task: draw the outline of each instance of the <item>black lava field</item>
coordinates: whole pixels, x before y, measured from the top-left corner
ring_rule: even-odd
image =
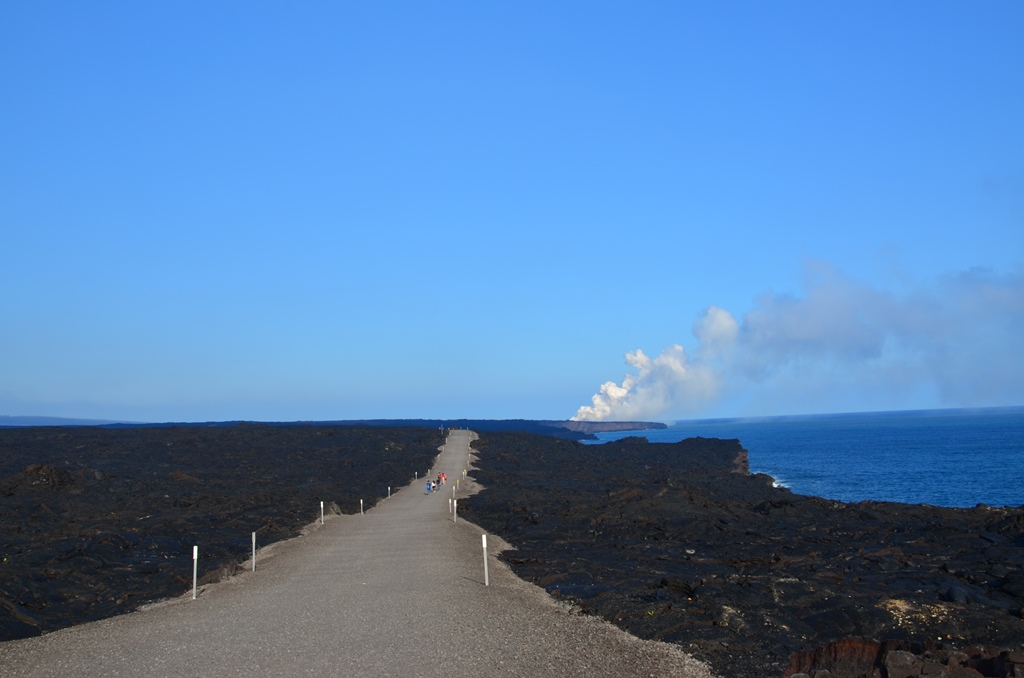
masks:
[[[439,429],[240,424],[226,427],[168,427],[112,429],[97,427],[41,427],[0,429],[0,641],[24,637],[133,610],[142,603],[182,594],[192,590],[192,545],[199,545],[200,582],[212,582],[232,573],[251,555],[251,532],[260,546],[298,535],[302,527],[319,518],[321,500],[327,512],[358,513],[360,498],[367,509],[387,495],[388,487],[400,487],[427,471],[444,439]]]
[[[675,444],[654,444],[637,437],[595,446],[517,433],[486,433],[478,442],[480,468],[473,475],[486,489],[460,505],[461,514],[517,547],[503,556],[518,574],[584,612],[600,615],[637,636],[676,643],[709,663],[723,676],[767,676],[829,670],[832,676],[896,676],[896,658],[914,666],[906,675],[1024,675],[1024,507],[956,509],[878,502],[844,503],[796,494],[773,485],[771,477],[748,473],[747,453],[736,440],[689,439]]]
[[[770,477],[750,473],[741,441],[693,439],[673,444],[653,444],[636,437],[596,446],[529,432],[481,431],[474,477],[485,489],[460,503],[460,514],[516,547],[502,555],[518,575],[541,586],[576,612],[602,616],[637,636],[674,643],[706,661],[722,676],[830,675],[834,678],[917,676],[1024,676],[1024,507],[956,509],[878,502],[842,503],[775,488]],[[0,429],[0,641],[29,636],[137,609],[142,603],[185,594],[191,589],[192,545],[200,546],[200,582],[212,582],[234,573],[249,556],[254,530],[260,546],[293,536],[318,517],[321,500],[329,512],[358,513],[361,498],[367,508],[429,468],[443,442],[443,431],[424,427],[240,424],[143,428],[43,427]]]

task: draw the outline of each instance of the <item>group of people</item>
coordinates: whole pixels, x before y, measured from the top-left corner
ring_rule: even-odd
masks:
[[[447,478],[446,474],[442,472],[439,472],[436,480],[426,481],[426,488],[427,494],[430,494],[438,489],[442,485],[446,484]]]

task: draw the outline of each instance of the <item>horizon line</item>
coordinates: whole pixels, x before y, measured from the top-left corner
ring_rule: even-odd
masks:
[[[236,419],[216,419],[185,421],[180,420],[150,421],[119,419],[103,419],[46,415],[0,415],[0,426],[91,426],[122,424],[127,425],[171,425],[196,426],[250,423],[257,424],[354,424],[372,422],[414,421],[431,422],[466,422],[473,421],[490,422],[513,421],[567,423],[575,420],[570,418],[560,419],[555,418],[491,417],[368,417],[349,419],[308,419],[286,420]],[[887,415],[916,414],[936,412],[983,412],[1001,410],[1024,410],[1024,405],[1002,405],[998,406],[981,406],[879,410],[758,415],[743,415],[673,419],[669,420],[646,419],[618,420],[583,420],[579,423],[594,424],[670,424],[722,421],[744,421],[812,417],[836,417],[860,415]],[[5,424],[5,420],[32,420],[54,423],[26,424]]]

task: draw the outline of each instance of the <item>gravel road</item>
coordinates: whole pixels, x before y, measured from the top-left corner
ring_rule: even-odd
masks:
[[[449,507],[453,484],[469,466],[472,431],[453,430],[432,472],[445,471],[451,484],[428,496],[422,481],[415,482],[364,515],[328,516],[324,525],[313,524],[303,536],[262,549],[257,557],[256,570],[201,589],[195,601],[190,594],[126,615],[74,627],[36,638],[0,643],[0,676],[172,676],[336,675],[347,676],[588,676],[667,676],[711,678],[708,668],[672,645],[636,639],[602,620],[577,614],[552,600],[544,591],[519,579],[493,557],[489,559],[489,586],[484,585],[482,529],[461,519],[454,523]],[[491,535],[487,543],[491,556],[507,546]],[[459,487],[459,497],[475,489],[470,478]]]

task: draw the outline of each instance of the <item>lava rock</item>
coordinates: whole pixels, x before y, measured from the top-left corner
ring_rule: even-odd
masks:
[[[951,666],[949,653],[980,644],[1018,653],[1024,651],[1023,597],[1018,587],[1024,575],[1024,508],[957,509],[879,502],[845,503],[792,493],[764,475],[749,474],[747,454],[738,440],[692,439],[673,444],[651,443],[636,437],[594,446],[526,434],[487,432],[474,445],[478,454],[474,477],[486,489],[460,504],[460,514],[515,545],[504,557],[517,574],[588,613],[604,617],[637,636],[676,643],[728,676],[764,676],[828,671],[837,676],[885,676],[887,652],[903,650],[944,669],[966,668],[988,675],[1002,675],[992,662]]]
[[[444,439],[439,429],[370,427],[241,424],[232,426],[128,428],[76,427],[0,428],[0,641],[30,636],[136,609],[144,603],[185,593],[192,587],[192,545],[199,545],[199,580],[207,584],[231,575],[251,553],[251,534],[256,531],[259,546],[298,535],[301,528],[319,518],[321,500],[327,512],[358,513],[361,498],[368,508],[387,495],[387,487],[401,487],[430,467]]]

